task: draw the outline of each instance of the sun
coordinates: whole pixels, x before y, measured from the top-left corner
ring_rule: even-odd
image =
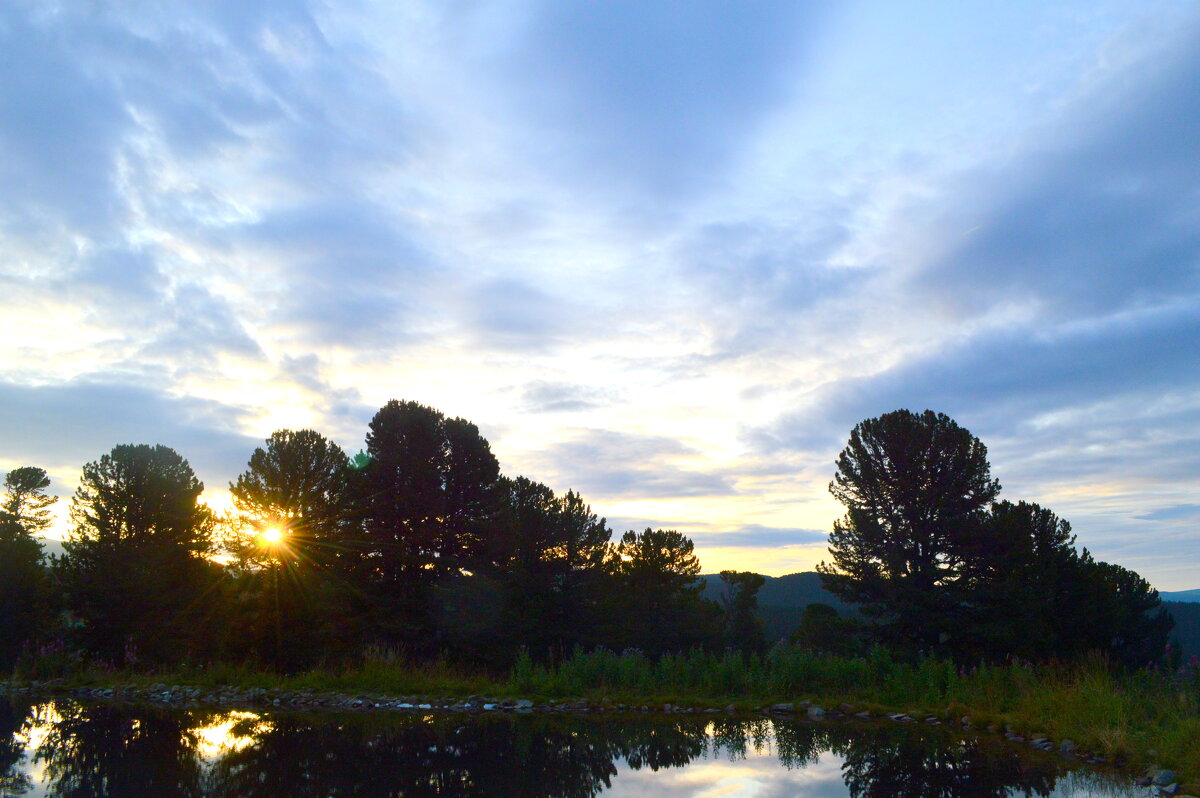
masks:
[[[277,527],[272,527],[264,529],[260,535],[260,539],[264,545],[271,546],[277,545],[282,541],[285,536],[285,532],[281,529]]]

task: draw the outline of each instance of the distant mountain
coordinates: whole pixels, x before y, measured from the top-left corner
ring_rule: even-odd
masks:
[[[1200,603],[1192,602],[1164,601],[1163,605],[1171,614],[1175,621],[1171,636],[1178,644],[1185,657],[1195,656],[1200,657]]]
[[[844,615],[856,615],[858,610],[824,589],[819,574],[815,572],[801,572],[778,577],[764,576],[765,582],[758,595],[759,617],[763,620],[767,641],[773,641],[789,637],[799,624],[804,608],[813,603],[825,603]],[[705,584],[703,597],[719,602],[724,588],[719,575],[711,574],[700,577]]]
[[[801,572],[778,577],[764,576],[765,582],[758,594],[759,605],[802,609],[811,603],[826,603],[843,613],[852,611],[851,607],[823,588],[820,576],[817,572]],[[719,575],[712,574],[701,577],[705,584],[703,595],[707,598],[719,601],[723,591],[723,585]]]
[[[65,553],[62,545],[62,541],[55,539],[43,537],[39,537],[38,540],[43,546],[42,552],[45,557],[55,556],[61,558]]]
[[[1191,589],[1193,590],[1175,591],[1158,591],[1162,601],[1196,603],[1200,603],[1200,589]]]

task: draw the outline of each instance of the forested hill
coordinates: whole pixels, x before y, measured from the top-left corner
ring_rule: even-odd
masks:
[[[823,589],[819,573],[814,572],[801,572],[778,577],[764,576],[765,583],[758,593],[759,616],[763,620],[768,641],[789,637],[797,626],[804,608],[812,603],[826,603],[845,615],[854,613],[854,608]],[[1163,592],[1164,604],[1175,619],[1175,627],[1172,634],[1187,656],[1200,656],[1200,590]],[[722,594],[722,583],[719,575],[710,574],[700,577],[704,582],[704,597],[719,601]]]
[[[835,608],[842,615],[856,615],[856,609],[825,590],[822,586],[819,574],[815,572],[801,572],[778,577],[764,576],[765,582],[758,594],[759,617],[763,620],[766,639],[772,641],[789,637],[798,625],[805,606],[814,603],[823,603]],[[719,574],[701,576],[705,585],[703,597],[718,601],[723,594],[723,585]]]
[[[764,576],[764,584],[757,594],[760,607],[803,608],[812,603],[825,603],[844,613],[851,610],[848,605],[822,587],[820,576],[817,572],[801,572],[778,577]],[[700,577],[705,582],[704,597],[714,600],[719,600],[723,586],[719,575],[711,574]]]
[[[1164,605],[1171,613],[1175,620],[1175,625],[1171,637],[1177,640],[1186,656],[1200,656],[1200,603],[1191,602],[1165,601]]]

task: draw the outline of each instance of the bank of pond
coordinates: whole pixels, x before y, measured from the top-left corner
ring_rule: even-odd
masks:
[[[1101,769],[1060,753],[1031,750],[998,737],[956,728],[853,719],[815,721],[805,716],[748,716],[739,714],[606,712],[601,714],[496,712],[473,714],[431,711],[353,713],[163,707],[144,704],[11,694],[0,698],[0,794],[7,796],[151,795],[248,797],[253,796],[615,796],[723,794],[845,796],[1141,796],[1156,788],[1138,786],[1128,773]]]

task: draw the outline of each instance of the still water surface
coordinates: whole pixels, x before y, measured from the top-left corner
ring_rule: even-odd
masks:
[[[964,737],[948,730],[884,724],[810,723],[801,720],[731,719],[713,715],[625,716],[497,715],[493,716],[372,714],[358,715],[185,711],[59,700],[40,703],[0,698],[0,796],[92,798],[96,796],[219,796],[223,798],[333,796],[582,796],[674,798],[678,796],[872,796],[936,798],[954,796],[1134,796],[1142,793],[1123,781],[1083,770],[1055,755],[1024,752],[999,740]]]

